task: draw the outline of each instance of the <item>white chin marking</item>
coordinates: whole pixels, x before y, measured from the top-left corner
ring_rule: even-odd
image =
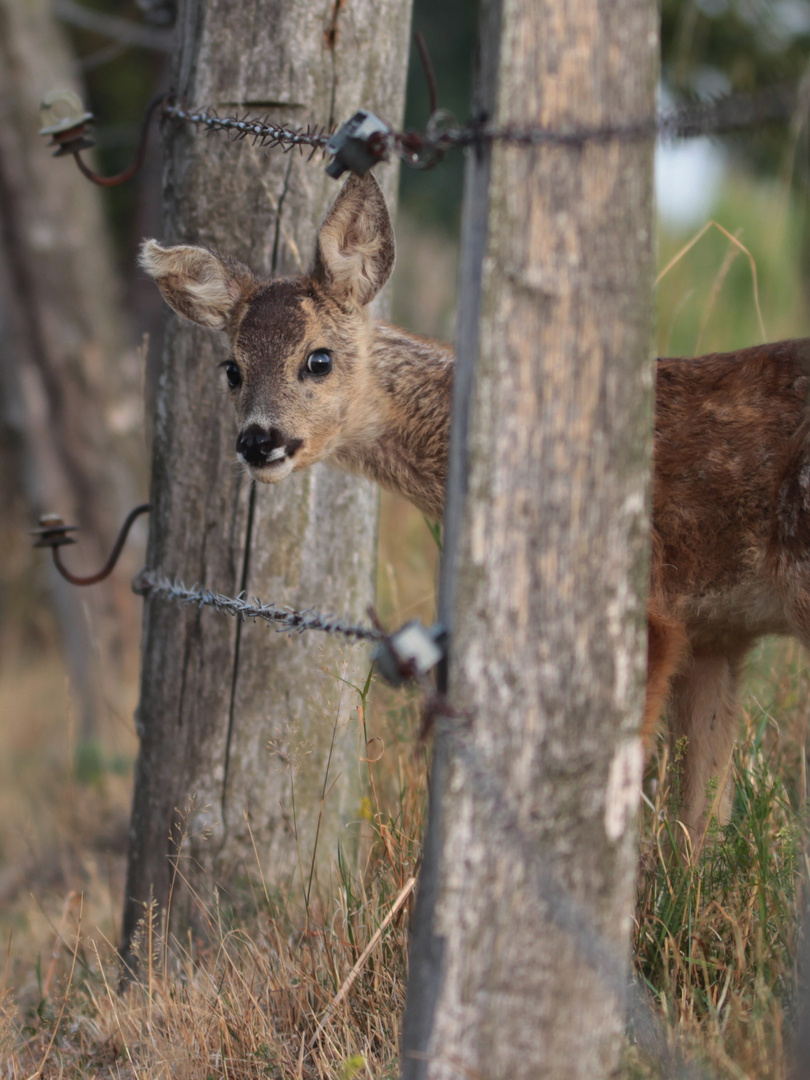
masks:
[[[279,481],[290,475],[293,470],[293,461],[289,458],[284,456],[279,458],[272,464],[268,464],[260,467],[252,466],[248,466],[248,472],[251,478],[259,482],[271,484]]]

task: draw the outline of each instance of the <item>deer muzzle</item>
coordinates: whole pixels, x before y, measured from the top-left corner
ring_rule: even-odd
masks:
[[[257,424],[251,424],[240,433],[236,442],[236,451],[239,461],[253,470],[262,470],[268,467],[279,466],[291,459],[303,444],[303,440],[299,438],[290,439],[277,428],[265,428]]]

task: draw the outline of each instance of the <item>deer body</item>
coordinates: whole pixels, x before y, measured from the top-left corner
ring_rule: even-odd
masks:
[[[705,828],[713,777],[719,792],[716,808],[722,821],[729,815],[728,765],[736,731],[736,694],[742,662],[754,641],[766,633],[792,634],[810,646],[810,342],[791,341],[692,360],[659,360],[657,386],[647,693],[642,731],[648,743],[666,703],[672,740],[682,756],[679,816],[697,844]],[[371,319],[367,306],[391,274],[394,256],[392,228],[381,191],[371,176],[348,179],[319,232],[312,272],[302,278],[260,281],[243,265],[206,249],[188,246],[165,248],[150,240],[142,248],[142,264],[156,280],[167,302],[181,315],[228,335],[233,356],[225,365],[240,428],[236,453],[256,480],[273,483],[320,460],[370,478],[402,494],[434,519],[442,516],[454,363],[451,348]]]

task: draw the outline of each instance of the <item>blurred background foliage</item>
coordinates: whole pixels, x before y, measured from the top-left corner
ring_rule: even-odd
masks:
[[[803,333],[807,328],[804,299],[807,262],[805,195],[808,175],[807,137],[803,114],[793,121],[704,142],[703,169],[680,167],[695,143],[659,154],[659,173],[668,175],[674,167],[681,196],[691,190],[691,211],[672,218],[663,197],[659,235],[660,265],[664,267],[705,222],[713,218],[744,245],[756,264],[764,330],[769,337]],[[805,80],[810,40],[810,0],[662,0],[662,88],[667,101],[702,98]],[[167,87],[173,0],[55,0],[54,11],[71,38],[90,109],[97,115],[98,167],[107,174],[121,170],[131,159],[145,105],[155,93]],[[451,337],[463,166],[463,154],[451,150],[439,167],[424,172],[403,167],[399,229],[400,255],[395,316],[425,332]],[[748,256],[713,228],[667,274],[658,288],[658,351],[688,354],[708,349],[734,348],[762,337]],[[159,138],[153,130],[152,152],[136,181],[104,192],[135,342],[145,329],[157,335],[162,313],[153,291],[134,269],[134,250],[143,234],[159,230],[160,166]],[[412,27],[424,35],[435,72],[439,106],[467,120],[476,46],[477,2],[439,3],[415,0]],[[423,127],[429,114],[428,83],[415,47],[410,55],[406,127]],[[111,18],[143,32],[141,43],[128,44],[117,36]]]
[[[807,225],[808,156],[807,115],[810,72],[810,4],[802,0],[662,0],[662,94],[665,102],[701,100],[785,85],[800,86],[799,103],[793,119],[723,137],[659,150],[657,162],[659,202],[659,265],[662,269],[709,220],[723,227],[741,246],[712,226],[663,278],[657,289],[658,332],[657,347],[660,353],[689,355],[736,348],[762,340],[804,335],[810,327],[807,315],[808,244]]]
[[[804,282],[810,269],[805,208],[808,173],[806,104],[810,96],[810,0],[661,0],[662,104],[707,99],[737,92],[750,93],[779,84],[804,85],[804,105],[791,122],[779,123],[659,152],[660,262],[662,268],[706,221],[714,218],[744,245],[756,262],[765,330],[769,338],[806,332]],[[98,159],[103,172],[117,172],[130,161],[145,103],[167,84],[173,3],[169,0],[82,0],[82,8],[147,28],[161,48],[128,46],[107,36],[102,21],[76,19],[77,0],[57,0],[56,9],[71,35],[86,86],[89,105],[98,118]],[[658,351],[681,353],[737,347],[762,337],[747,255],[714,228],[670,273],[658,289]],[[463,176],[463,155],[451,150],[439,167],[426,171],[401,169],[401,236],[428,232],[451,253],[441,273],[453,275],[442,286],[432,279],[419,297],[418,273],[405,269],[396,303],[396,315],[428,333],[452,334],[452,303]],[[439,104],[461,121],[467,120],[476,49],[477,2],[439,3],[415,0],[412,27],[424,36],[434,70]],[[157,139],[149,165],[139,181],[105,193],[121,270],[130,282],[137,316],[147,302],[133,275],[135,244],[159,214],[153,202],[160,192]],[[429,115],[428,82],[416,48],[411,48],[405,127],[423,128]],[[679,207],[686,201],[687,211],[669,215],[667,193],[675,185]],[[442,302],[436,303],[436,287],[442,288]],[[428,326],[418,312],[428,308]]]

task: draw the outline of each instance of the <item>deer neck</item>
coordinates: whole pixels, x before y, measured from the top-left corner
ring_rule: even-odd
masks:
[[[413,335],[391,325],[380,323],[373,326],[367,371],[366,396],[358,411],[361,422],[334,455],[335,464],[368,477],[383,486],[404,496],[431,518],[440,519],[443,508],[447,469],[447,456],[454,358],[452,349],[447,345]]]

